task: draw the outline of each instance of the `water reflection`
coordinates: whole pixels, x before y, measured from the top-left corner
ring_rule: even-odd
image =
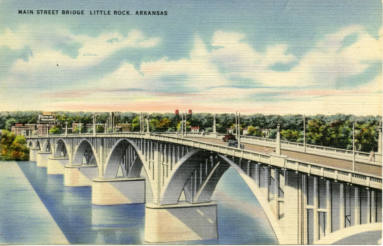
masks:
[[[18,164],[64,234],[69,242],[75,244],[143,244],[145,209],[145,204],[102,206],[91,205],[91,187],[63,187],[63,175],[47,175],[45,168],[36,167],[34,162],[19,162]],[[229,169],[219,183],[213,199],[218,200],[218,240],[212,240],[188,242],[186,244],[275,244],[276,240],[270,227],[251,192],[235,171]],[[177,242],[182,245],[186,242]]]

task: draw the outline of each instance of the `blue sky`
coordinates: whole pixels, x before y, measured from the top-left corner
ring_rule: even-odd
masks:
[[[334,113],[381,114],[382,108],[382,47],[381,1],[374,1],[241,1],[30,1],[0,1],[0,110],[16,110],[153,111],[170,112],[177,108],[181,110],[191,108],[197,112],[281,113],[330,114]],[[37,9],[71,10],[78,9],[85,10],[85,16],[37,15]],[[88,10],[130,10],[130,16],[90,16]],[[135,10],[167,10],[168,16],[135,16]],[[31,9],[35,11],[33,15],[17,15],[18,9]]]

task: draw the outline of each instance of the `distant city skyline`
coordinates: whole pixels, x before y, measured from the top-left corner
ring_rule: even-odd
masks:
[[[327,114],[382,115],[382,45],[383,30],[381,22],[382,8],[381,0],[357,1],[282,1],[166,1],[112,1],[108,2],[78,1],[0,1],[0,111],[32,110],[53,111],[81,111],[172,112],[176,109],[185,110],[191,109],[195,112],[228,113],[239,111],[244,114]],[[18,14],[18,10],[84,10],[85,15],[39,15],[35,13]],[[90,10],[129,10],[131,15],[89,15]],[[136,11],[166,11],[168,15],[134,15]]]

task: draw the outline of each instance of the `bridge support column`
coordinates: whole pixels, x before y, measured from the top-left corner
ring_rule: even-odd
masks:
[[[374,190],[371,190],[371,211],[370,209],[371,217],[371,223],[375,223],[376,221],[376,207],[375,192]]]
[[[299,192],[299,174],[292,171],[285,170],[284,200],[284,215],[283,219],[284,231],[284,244],[300,244],[300,228],[299,219],[304,211],[302,211],[302,207],[300,205],[300,200],[301,200],[299,196],[302,192]]]
[[[37,156],[37,152],[41,149],[37,148],[30,148],[29,151],[29,161],[36,161]]]
[[[36,158],[36,162],[38,167],[47,167],[48,159],[51,155],[51,153],[49,152],[37,152]]]
[[[92,184],[92,179],[94,179],[98,174],[98,170],[97,166],[93,165],[92,166],[70,165],[66,165],[64,171],[64,185],[67,186],[91,186]]]
[[[356,187],[354,189],[354,225],[359,225],[360,223],[360,198],[359,189],[360,188]]]
[[[47,174],[64,174],[65,164],[66,166],[69,162],[69,159],[66,157],[49,157],[47,163]]]
[[[331,203],[331,195],[332,191],[331,186],[331,182],[330,180],[326,180],[326,216],[325,225],[326,223],[325,235],[327,235],[331,233],[332,231],[332,224],[331,217],[332,219],[331,210],[332,212]]]
[[[339,229],[341,229],[345,228],[345,198],[344,189],[344,185],[345,184],[341,183],[339,185]]]
[[[97,178],[92,181],[92,204],[97,205],[111,205],[122,204],[145,203],[145,178]]]
[[[313,179],[313,234],[314,232],[313,238],[314,242],[318,241],[320,233],[320,228],[318,212],[319,198],[319,190],[318,177],[314,176]]]
[[[145,211],[145,241],[154,243],[179,241],[200,240],[216,239],[218,234],[217,231],[217,205],[214,203],[208,202],[210,203],[203,203],[195,204],[185,203],[173,205],[161,205],[147,204]]]

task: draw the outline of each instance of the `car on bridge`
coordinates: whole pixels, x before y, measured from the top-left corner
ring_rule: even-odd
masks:
[[[232,134],[227,134],[221,139],[225,142],[228,142],[230,140],[235,140],[236,142],[236,137]]]
[[[228,140],[228,146],[231,147],[236,147],[237,149],[238,145],[238,141],[236,140]],[[240,148],[243,149],[244,149],[244,145],[242,144],[240,144]]]

